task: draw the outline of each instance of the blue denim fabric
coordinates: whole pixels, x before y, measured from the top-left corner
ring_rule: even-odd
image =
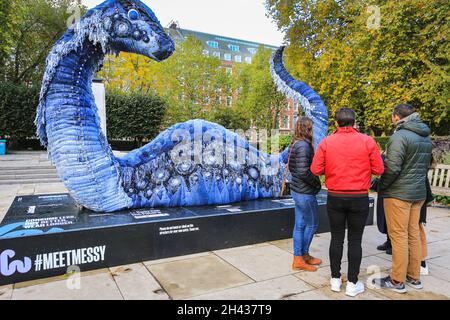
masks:
[[[291,194],[295,202],[295,225],[293,234],[294,252],[294,256],[301,256],[309,253],[309,250],[313,237],[317,230],[319,221],[318,214],[318,204],[316,196],[296,193],[291,190]]]
[[[116,158],[100,128],[100,121],[91,86],[94,74],[101,66],[106,53],[128,52],[143,55],[159,62],[167,58],[174,52],[174,43],[159,22],[152,10],[139,0],[128,1],[108,0],[91,10],[57,42],[48,56],[36,120],[37,135],[48,148],[49,154],[64,184],[78,203],[91,210],[111,212],[127,208],[192,206],[224,204],[279,196],[288,155],[287,150],[281,155],[268,155],[254,148],[243,138],[219,125],[201,120],[193,120],[173,126],[162,133],[145,147],[134,151],[122,158]],[[274,78],[281,89],[298,102],[314,122],[315,146],[327,133],[328,115],[325,105],[315,91],[302,82],[295,81],[284,68],[281,49],[271,62]],[[186,158],[180,161],[173,159],[183,154]],[[195,142],[191,146],[184,148],[184,142]],[[226,156],[235,153],[239,150],[244,151],[232,157]]]
[[[328,134],[328,119],[329,119],[327,107],[319,95],[310,87],[305,83],[294,79],[290,73],[286,69],[283,62],[283,54],[285,47],[280,47],[274,54],[270,62],[271,73],[274,81],[277,86],[278,90],[301,105],[305,115],[313,120],[314,142],[313,140],[314,149],[316,149],[320,143]]]

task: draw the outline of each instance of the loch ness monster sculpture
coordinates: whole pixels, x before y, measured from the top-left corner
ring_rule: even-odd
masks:
[[[142,55],[159,62],[170,57],[175,49],[175,44],[166,32],[151,9],[139,0],[108,0],[90,10],[74,26],[70,28],[54,46],[47,59],[36,120],[37,134],[43,145],[47,147],[49,157],[55,166],[60,177],[72,196],[81,206],[97,212],[113,212],[125,209],[138,208],[219,205],[279,196],[287,159],[287,150],[280,155],[271,155],[258,151],[239,135],[217,124],[197,119],[175,125],[163,132],[147,145],[120,158],[114,155],[101,129],[99,117],[92,90],[92,80],[95,73],[100,70],[105,55],[126,52]],[[307,85],[292,78],[283,65],[283,47],[274,54],[271,63],[271,71],[277,85],[281,91],[301,104],[305,113],[313,119],[316,146],[327,134],[328,115],[326,107],[318,95]]]

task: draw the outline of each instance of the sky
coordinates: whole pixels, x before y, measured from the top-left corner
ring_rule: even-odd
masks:
[[[276,24],[267,17],[264,5],[264,0],[143,0],[154,12],[164,27],[167,27],[172,20],[177,21],[181,28],[251,41],[277,46],[283,44],[283,34],[277,30]],[[83,4],[90,8],[104,1],[102,0],[82,0]]]

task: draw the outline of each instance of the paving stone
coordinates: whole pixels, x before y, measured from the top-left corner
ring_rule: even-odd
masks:
[[[8,207],[0,207],[0,223],[3,220],[8,210]]]
[[[447,282],[441,279],[432,276],[422,277],[422,281],[424,286],[424,290],[416,290],[408,286],[407,287],[408,292],[405,294],[401,294],[397,293],[384,289],[375,289],[374,291],[379,294],[385,296],[390,299],[397,300],[450,300],[450,287]]]
[[[427,261],[432,264],[435,265],[448,269],[450,269],[450,254],[446,255],[440,256],[435,257],[437,258],[428,259]]]
[[[450,240],[441,240],[443,241],[439,241],[429,244],[428,247],[428,259],[432,259],[444,256],[450,255]]]
[[[428,209],[427,216],[427,220],[433,220],[437,218],[450,217],[450,207],[429,207]]]
[[[35,193],[35,186],[33,185],[21,185],[20,189],[18,190],[16,194],[17,196],[26,195],[34,195]]]
[[[292,254],[273,245],[267,246],[252,247],[245,249],[215,251],[215,253],[226,261],[231,264],[256,281],[266,280],[283,276],[295,273],[292,269]]]
[[[345,285],[343,285],[341,293],[332,292],[329,286],[314,290],[303,293],[289,297],[285,300],[388,300],[388,298],[373,291],[366,288],[365,292],[355,297],[350,297],[345,294]]]
[[[165,263],[177,261],[186,260],[199,257],[214,255],[210,252],[205,252],[203,253],[193,254],[189,255],[174,257],[163,259],[154,260],[148,261],[143,262],[146,267],[151,266],[153,265]]]
[[[447,267],[440,266],[434,263],[432,263],[433,260],[429,261],[428,260],[429,275],[441,279],[445,281],[450,282],[450,265],[448,264],[446,265]],[[423,281],[424,280],[425,282],[428,276],[422,276]],[[450,256],[447,256],[447,260],[450,261]]]
[[[54,279],[50,279],[46,282],[41,281],[24,283],[21,285],[15,285],[13,290],[12,297],[13,300],[104,300],[122,300],[123,298],[113,278],[108,269],[103,269],[81,274],[80,285],[79,290],[74,284],[74,279],[70,278],[66,280],[62,280],[54,281]]]
[[[450,216],[446,217],[442,217],[434,219],[430,221],[429,222],[427,226],[427,235],[430,236],[435,236],[442,239],[450,239]]]
[[[52,194],[67,193],[68,191],[62,183],[57,183],[55,184],[40,184],[36,185],[35,192],[35,194],[41,195],[44,194]]]
[[[6,197],[15,196],[18,191],[21,187],[20,185],[8,186],[0,185],[0,198],[2,197]]]
[[[5,286],[0,286],[0,300],[10,300],[12,295],[13,289],[13,285],[7,285]]]
[[[172,299],[183,299],[223,290],[248,284],[253,282],[251,279],[231,265],[214,255],[200,257],[146,266],[152,274],[162,286]]]
[[[322,266],[330,266],[329,257],[329,252],[330,238],[324,234],[319,236],[316,235],[313,240],[310,249],[310,254],[315,257],[319,258],[323,260]],[[274,241],[272,244],[283,250],[287,251],[292,255],[294,254],[293,245],[293,239],[285,239],[287,240]],[[344,262],[346,259],[346,249],[344,246]]]
[[[329,267],[320,267],[317,272],[310,272],[302,271],[298,273],[295,274],[295,278],[296,277],[302,280],[308,284],[316,288],[321,288],[329,285],[330,282],[331,272]]]
[[[307,292],[288,297],[287,297],[283,300],[336,300],[340,298],[330,292],[327,292],[330,290],[325,290],[315,289],[317,290],[307,291]]]
[[[110,268],[111,273],[121,293],[125,300],[167,300],[170,298],[143,264],[134,264]]]
[[[255,283],[214,293],[199,296],[191,299],[198,300],[278,300],[310,290],[315,289],[301,280],[291,275]]]

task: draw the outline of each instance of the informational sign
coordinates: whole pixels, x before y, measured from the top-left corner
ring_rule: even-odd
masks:
[[[164,213],[160,210],[136,210],[130,212],[134,219],[148,219],[166,217],[170,216],[170,214],[168,213]]]

